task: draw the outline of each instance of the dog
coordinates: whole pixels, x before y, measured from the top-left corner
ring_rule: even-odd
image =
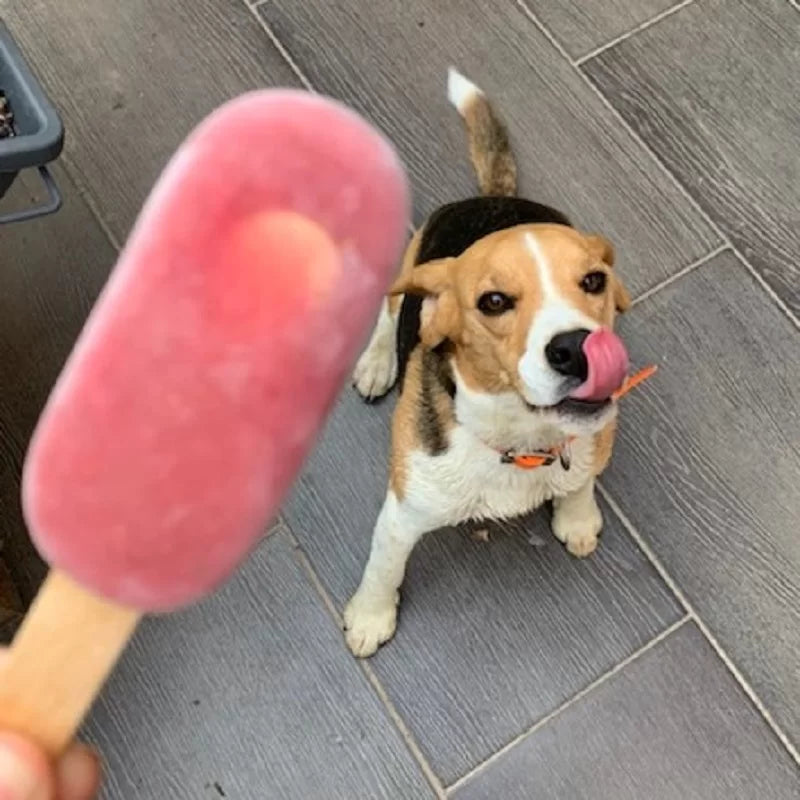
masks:
[[[372,336],[354,371],[354,386],[367,401],[374,401],[399,383],[399,397],[393,417],[389,485],[373,534],[369,557],[359,586],[343,613],[346,642],[355,657],[368,657],[395,634],[401,582],[414,544],[427,532],[468,521],[512,518],[552,501],[552,531],[572,555],[585,558],[595,550],[603,521],[595,495],[595,480],[610,460],[618,410],[612,396],[624,379],[628,364],[624,346],[612,331],[615,315],[629,307],[630,297],[614,269],[614,248],[605,237],[578,232],[560,211],[516,196],[516,168],[507,133],[481,89],[451,68],[447,95],[463,118],[482,195],[440,207],[413,236],[404,255],[398,278],[383,304]]]

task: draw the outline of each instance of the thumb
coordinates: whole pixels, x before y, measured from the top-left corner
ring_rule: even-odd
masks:
[[[0,800],[51,800],[55,794],[54,780],[51,766],[46,756],[36,745],[25,738],[10,732],[0,731]],[[0,663],[7,658],[7,649],[0,646]]]
[[[51,800],[54,795],[54,789],[52,771],[46,756],[31,742],[12,733],[0,732],[0,800]]]
[[[57,795],[62,800],[86,800],[96,797],[100,780],[100,765],[96,754],[90,749],[74,742],[53,766],[45,753],[30,740],[8,731],[0,731],[0,800],[53,800]],[[8,650],[0,645],[0,665],[8,656]]]

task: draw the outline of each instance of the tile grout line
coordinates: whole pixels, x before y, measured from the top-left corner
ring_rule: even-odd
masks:
[[[575,67],[569,55],[560,43],[527,4],[527,0],[516,0],[517,5],[521,11],[561,55],[568,62],[574,67],[576,72],[584,82],[635,141],[641,145],[652,161],[673,184],[722,243],[726,244],[751,274],[755,274],[759,285],[768,290],[768,295],[777,305],[780,311],[786,315],[795,327],[800,328],[800,320],[778,296],[739,251],[729,237],[702,207],[696,199],[649,145],[641,137],[631,125],[592,81],[582,69]]]
[[[242,0],[245,6],[265,33],[273,45],[290,68],[308,91],[313,93],[317,93],[311,82],[267,22],[258,12],[258,7],[264,4],[263,0],[254,2],[251,0]]]
[[[787,735],[778,724],[739,669],[721,645],[653,550],[605,487],[598,481],[596,485],[600,494],[620,521],[630,536],[687,613],[688,617],[696,624],[705,638],[777,738],[796,763],[800,766],[800,753]]]
[[[691,621],[691,615],[686,613],[642,646],[616,664],[553,710],[538,720],[531,726],[516,736],[447,787],[448,797],[494,763],[501,757],[556,718],[576,703],[584,698],[619,673],[636,660],[659,644],[684,625]]]
[[[67,176],[76,188],[79,197],[85,204],[101,231],[105,236],[115,253],[119,254],[122,248],[122,244],[106,221],[97,204],[92,194],[86,186],[80,179],[80,171],[73,164],[69,154],[63,152],[58,161]],[[115,265],[111,264],[108,268],[110,269]]]
[[[682,0],[682,1],[646,20],[630,30],[616,37],[594,49],[588,53],[570,61],[574,67],[578,67],[598,55],[637,34],[649,28],[694,2],[694,0]]]
[[[732,251],[734,255],[740,263],[784,314],[794,326],[800,330],[800,320],[763,277],[743,255],[742,253],[732,246]]]
[[[377,676],[366,660],[354,657],[365,676],[420,769],[439,800],[446,800],[446,794],[443,785],[428,762],[405,722],[395,707]],[[285,524],[286,534],[296,549],[297,556],[312,585],[332,619],[341,632],[344,623],[332,599],[319,578],[291,528]]]
[[[731,249],[729,244],[724,243],[716,247],[706,254],[663,280],[654,286],[632,299],[630,308],[632,308],[656,294],[697,269],[720,254]]]

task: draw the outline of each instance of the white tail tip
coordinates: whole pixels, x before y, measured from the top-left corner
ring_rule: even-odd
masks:
[[[450,67],[448,70],[448,79],[447,92],[449,100],[462,114],[469,104],[471,100],[482,93],[478,87],[454,68]]]

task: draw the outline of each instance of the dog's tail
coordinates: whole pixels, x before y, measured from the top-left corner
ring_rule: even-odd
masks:
[[[474,84],[452,67],[448,71],[448,97],[465,121],[469,139],[471,159],[476,171],[481,192],[486,195],[505,196],[514,196],[517,190],[516,179],[516,167],[505,126],[499,121],[484,93]]]

